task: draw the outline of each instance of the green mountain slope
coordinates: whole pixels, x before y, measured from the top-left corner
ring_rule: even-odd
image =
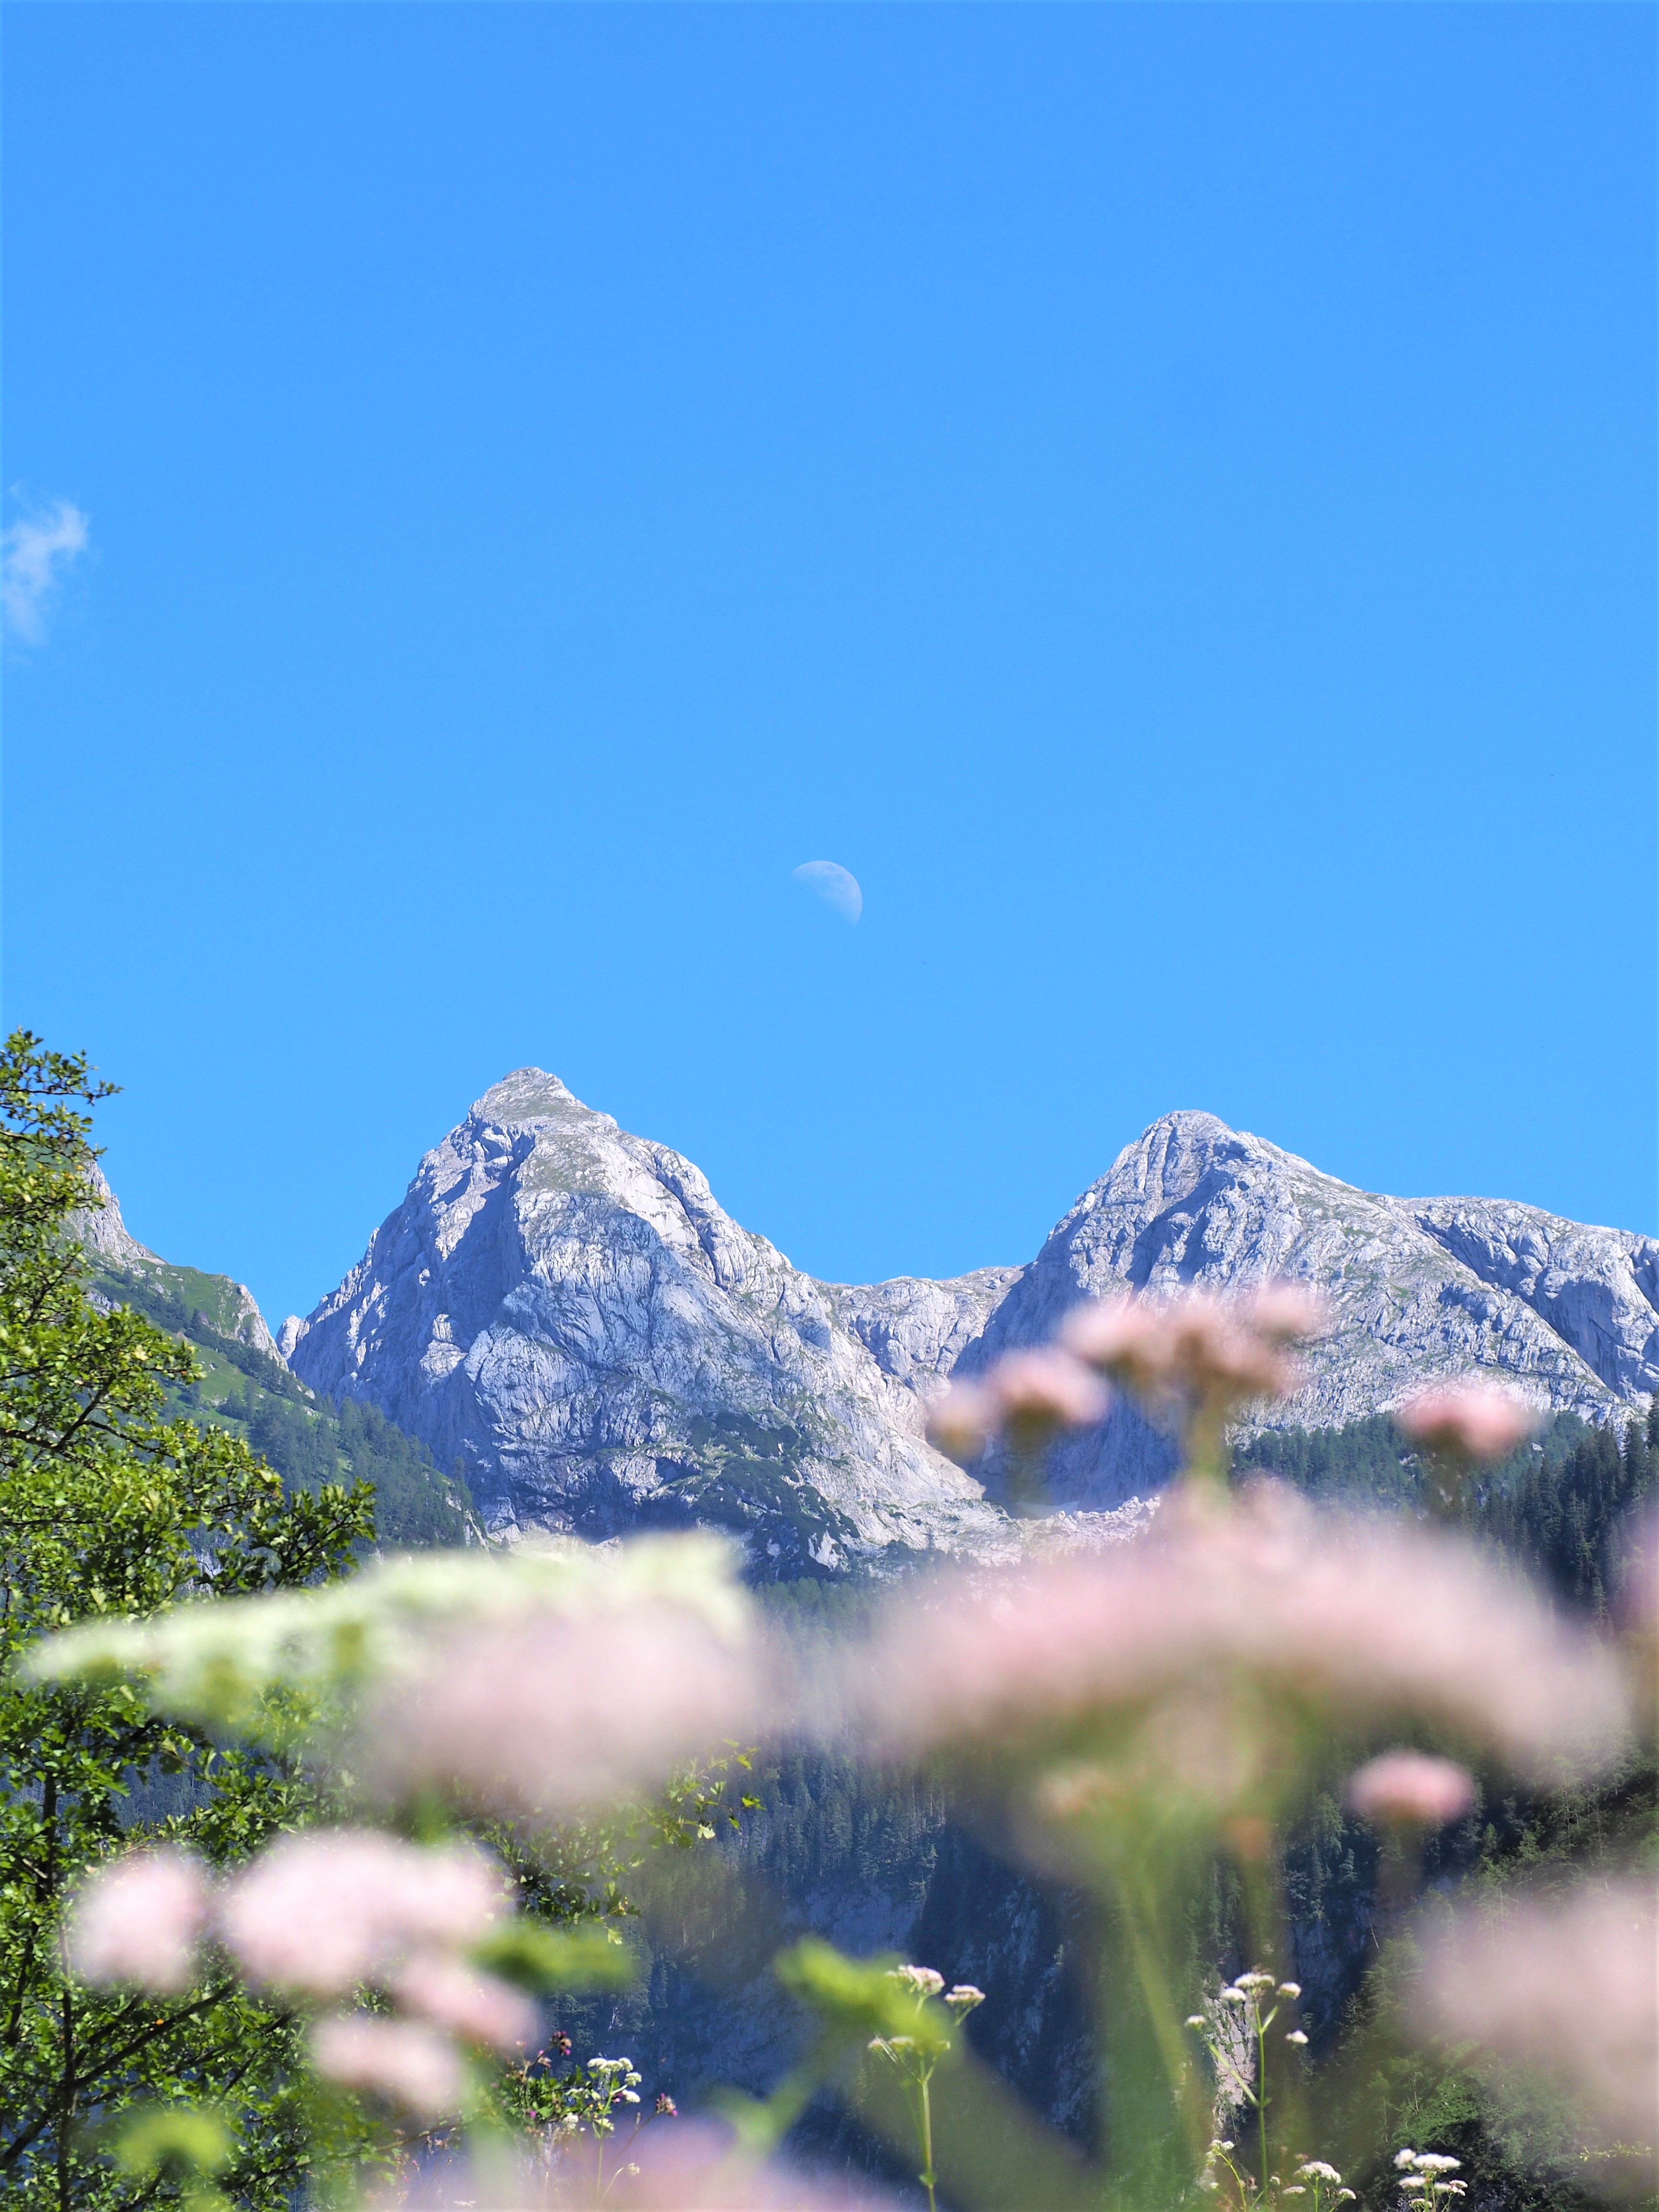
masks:
[[[323,1482],[367,1478],[376,1486],[376,1539],[392,1549],[456,1545],[468,1540],[471,1501],[463,1480],[442,1474],[425,1445],[407,1436],[373,1406],[318,1397],[256,1340],[268,1337],[246,1291],[232,1279],[146,1257],[131,1267],[114,1266],[94,1253],[94,1297],[129,1306],[190,1342],[205,1372],[197,1383],[171,1393],[171,1410],[203,1425],[218,1425],[246,1439],[294,1489],[313,1489]]]

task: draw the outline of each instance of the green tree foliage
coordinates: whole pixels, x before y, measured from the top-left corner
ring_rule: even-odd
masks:
[[[251,2207],[286,2204],[304,2179],[303,2088],[287,2016],[222,1978],[168,1999],[89,1992],[63,1972],[58,1936],[66,1900],[82,1871],[143,1837],[178,1839],[218,1863],[236,1861],[312,1806],[310,1785],[280,1758],[217,1747],[205,1733],[155,1715],[129,1685],[25,1684],[12,1662],[40,1634],[100,1614],[148,1616],[185,1597],[290,1589],[337,1576],[374,1531],[371,1486],[325,1480],[291,1493],[242,1440],[168,1415],[167,1395],[193,1388],[201,1370],[191,1347],[129,1305],[89,1303],[89,1262],[69,1217],[95,1201],[87,1109],[108,1092],[79,1057],[59,1056],[21,1030],[0,1047],[0,2174],[9,2202],[23,2206],[131,2207],[179,2197],[172,2166],[118,2167],[103,2154],[112,2114],[125,2106],[212,2098],[225,2109],[235,2147],[216,2179],[226,2194]]]
[[[1533,1440],[1483,1477],[1471,1500],[1469,1522],[1476,1538],[1508,1553],[1567,1604],[1605,1620],[1616,1597],[1628,1541],[1643,1507],[1659,1490],[1659,1399],[1643,1418],[1594,1425],[1568,1413],[1552,1416]],[[1277,1474],[1312,1496],[1328,1502],[1416,1512],[1425,1510],[1420,1455],[1389,1415],[1376,1415],[1329,1430],[1268,1430],[1247,1441],[1235,1454],[1239,1470]]]
[[[1586,1430],[1555,1464],[1544,1454],[1488,1500],[1482,1518],[1483,1533],[1526,1562],[1567,1602],[1605,1620],[1617,1597],[1627,1541],[1639,1510],[1659,1489],[1659,1399],[1653,1401],[1644,1420],[1629,1420],[1621,1434],[1613,1425]]]

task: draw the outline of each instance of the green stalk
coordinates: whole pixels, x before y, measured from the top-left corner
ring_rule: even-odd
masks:
[[[1189,1480],[1222,1492],[1227,1490],[1231,1466],[1226,1436],[1228,1401],[1200,1399],[1189,1415],[1185,1437],[1186,1475]]]
[[[1260,1996],[1252,1999],[1258,2048],[1257,2089],[1259,2152],[1261,2190],[1266,2192],[1271,2171],[1268,2160],[1267,2048]]]
[[[924,2170],[919,2178],[927,2192],[929,2212],[936,2212],[934,2163],[931,2114],[930,2076],[925,2074],[920,2081],[918,2093],[919,2131],[923,2156]]]
[[[1178,2117],[1187,2132],[1189,2154],[1195,2163],[1202,2158],[1206,2140],[1203,2124],[1193,2110],[1192,2078],[1182,2019],[1152,1930],[1157,1924],[1156,1905],[1146,1893],[1148,1885],[1120,1878],[1120,1913],[1128,1937],[1135,1974]]]

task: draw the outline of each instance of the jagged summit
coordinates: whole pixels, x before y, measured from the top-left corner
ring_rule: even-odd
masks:
[[[618,1127],[614,1118],[586,1105],[556,1075],[532,1066],[515,1070],[490,1088],[472,1106],[470,1121],[511,1125],[550,1122],[571,1126],[593,1122],[613,1133]]]
[[[523,1069],[495,1087],[422,1162],[403,1204],[375,1233],[362,1261],[289,1338],[291,1364],[314,1389],[372,1398],[449,1466],[458,1460],[495,1525],[572,1528],[593,1535],[635,1526],[714,1520],[741,1534],[758,1562],[831,1568],[887,1549],[995,1543],[1003,1521],[976,1484],[927,1446],[915,1393],[889,1375],[837,1311],[835,1297],[725,1213],[693,1164],[580,1104],[556,1078]]]
[[[1393,1407],[1428,1378],[1485,1372],[1504,1377],[1539,1403],[1597,1417],[1659,1389],[1659,1243],[1625,1231],[1584,1226],[1514,1202],[1467,1199],[1401,1199],[1364,1192],[1206,1113],[1165,1115],[1149,1127],[1066,1212],[963,1359],[969,1371],[1008,1346],[1045,1340],[1077,1300],[1123,1288],[1224,1287],[1279,1276],[1310,1282],[1327,1296],[1333,1329],[1311,1352],[1305,1389],[1271,1413],[1273,1425],[1331,1425]],[[1058,1457],[1060,1493],[1091,1497],[1156,1482],[1170,1468],[1168,1445],[1122,1407],[1099,1431],[1072,1440]]]
[[[1012,1540],[1000,1508],[924,1441],[921,1400],[952,1371],[979,1369],[1003,1349],[1046,1340],[1069,1305],[1125,1286],[1229,1285],[1282,1274],[1317,1284],[1332,1303],[1334,1332],[1314,1352],[1306,1388],[1273,1418],[1320,1425],[1388,1408],[1430,1376],[1501,1372],[1540,1403],[1602,1416],[1659,1388],[1659,1244],[1501,1200],[1399,1199],[1363,1192],[1205,1111],[1175,1111],[1155,1121],[1073,1204],[1028,1266],[860,1286],[817,1283],[725,1213],[694,1164],[582,1103],[555,1075],[526,1067],[496,1084],[433,1152],[350,1276],[283,1341],[297,1371],[318,1390],[368,1397],[466,1476],[497,1526],[573,1528],[589,1534],[696,1518],[729,1527],[778,1571],[926,1548],[994,1550]],[[1071,1440],[1056,1468],[1060,1497],[1079,1511],[1110,1509],[1158,1484],[1171,1462],[1168,1442],[1121,1405],[1101,1429]]]
[[[137,1242],[126,1229],[120,1205],[100,1167],[94,1161],[86,1175],[102,1203],[71,1215],[70,1224],[76,1237],[108,1266],[131,1271],[161,1265],[159,1256]]]

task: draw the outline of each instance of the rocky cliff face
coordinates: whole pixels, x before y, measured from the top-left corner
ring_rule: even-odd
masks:
[[[1659,1387],[1659,1247],[1651,1239],[1577,1224],[1503,1200],[1401,1200],[1364,1194],[1206,1114],[1177,1112],[1157,1121],[1069,1211],[1032,1262],[939,1283],[909,1278],[865,1287],[818,1284],[725,1214],[691,1164],[580,1103],[555,1077],[526,1069],[497,1085],[423,1161],[403,1204],[376,1232],[361,1264],[305,1321],[285,1324],[282,1348],[313,1389],[370,1399],[465,1476],[496,1528],[568,1528],[589,1535],[700,1519],[732,1528],[762,1573],[943,1550],[996,1554],[1015,1536],[993,1496],[927,1446],[921,1401],[954,1369],[971,1373],[1004,1348],[1043,1341],[1077,1299],[1124,1286],[1228,1285],[1282,1274],[1316,1283],[1331,1300],[1335,1326],[1313,1355],[1307,1386],[1274,1419],[1322,1426],[1388,1408],[1428,1376],[1501,1372],[1541,1404],[1601,1416]],[[1123,1406],[1097,1431],[1070,1440],[1055,1468],[1060,1501],[1086,1513],[1154,1489],[1172,1465],[1169,1442]]]
[[[1427,1379],[1482,1373],[1504,1378],[1540,1405],[1597,1418],[1659,1389],[1659,1243],[1626,1232],[1581,1225],[1522,1205],[1476,1199],[1402,1200],[1364,1193],[1207,1114],[1181,1111],[1156,1121],[1073,1206],[962,1355],[966,1372],[1008,1347],[1046,1340],[1072,1304],[1125,1288],[1213,1287],[1281,1276],[1316,1285],[1330,1303],[1333,1328],[1310,1352],[1306,1387],[1271,1413],[1273,1425],[1331,1426],[1392,1407]],[[1058,1497],[1099,1507],[1156,1482],[1172,1464],[1168,1443],[1121,1406],[1099,1431],[1074,1437],[1055,1455]]]
[[[980,1550],[1001,1540],[1001,1517],[973,1481],[925,1443],[916,1392],[884,1366],[842,1314],[836,1297],[722,1212],[697,1169],[667,1148],[633,1136],[575,1099],[556,1078],[530,1069],[498,1085],[423,1162],[403,1205],[376,1232],[359,1267],[286,1340],[295,1370],[316,1390],[370,1397],[447,1466],[458,1459],[494,1528],[566,1528],[594,1537],[635,1527],[712,1522],[741,1535],[758,1571],[781,1572],[937,1547]],[[927,1285],[927,1316],[895,1322],[895,1337],[938,1364],[979,1322],[984,1291]]]

